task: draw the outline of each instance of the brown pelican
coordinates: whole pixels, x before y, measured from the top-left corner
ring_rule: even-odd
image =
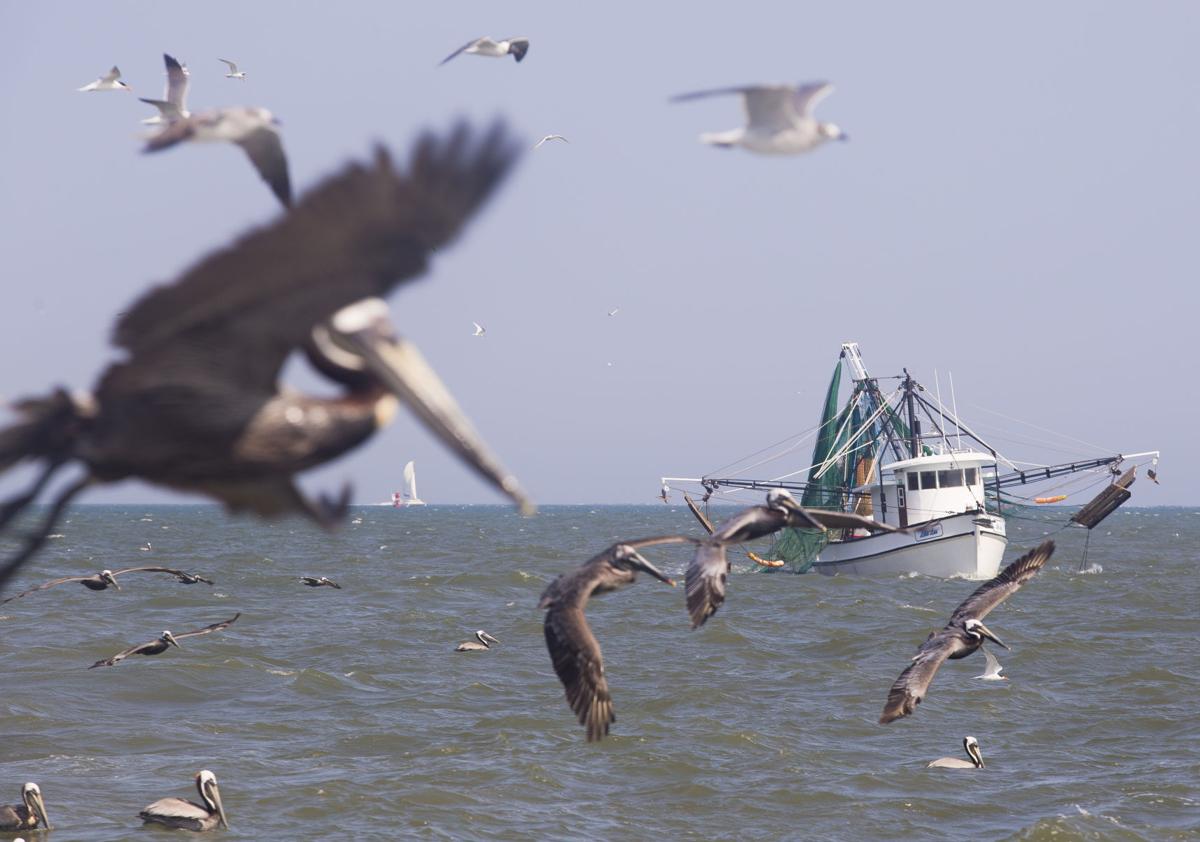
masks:
[[[40,789],[36,783],[29,782],[23,786],[21,792],[22,804],[11,806],[0,806],[0,831],[28,830],[37,828],[40,822],[45,829],[51,829]]]
[[[490,649],[489,642],[499,644],[498,640],[483,630],[477,630],[475,633],[476,640],[469,640],[461,642],[455,649],[456,652],[485,651]]]
[[[340,585],[324,576],[316,577],[308,576],[304,576],[300,578],[301,583],[310,587],[316,587],[327,586],[337,589],[341,589]]]
[[[591,596],[615,590],[635,582],[639,569],[674,587],[675,582],[658,570],[637,552],[639,548],[661,544],[691,542],[695,540],[684,536],[664,536],[614,544],[585,563],[572,573],[560,575],[543,592],[538,607],[548,609],[544,621],[544,635],[555,671],[564,686],[568,703],[586,729],[588,741],[600,740],[608,733],[610,724],[615,720],[612,701],[605,678],[601,649],[587,622],[584,610]]]
[[[1056,544],[1048,540],[1010,564],[994,578],[984,583],[956,608],[946,626],[930,635],[892,686],[879,723],[885,724],[911,714],[924,697],[935,674],[945,660],[964,658],[980,648],[986,638],[1007,649],[1006,645],[982,623],[982,618],[1017,590],[1040,570],[1053,553]]]
[[[977,739],[973,736],[966,736],[963,741],[964,750],[971,760],[967,761],[953,757],[942,757],[927,764],[927,768],[942,768],[971,769],[984,768],[984,763]]]
[[[174,569],[156,566],[143,566],[122,569],[115,571],[105,569],[94,575],[81,577],[64,577],[47,582],[0,601],[0,605],[34,592],[51,588],[64,583],[77,582],[90,590],[99,591],[113,587],[122,590],[115,577],[135,572],[147,572],[166,573],[173,576],[179,581],[186,584],[194,584],[200,581],[213,586],[213,581],[201,576]]]
[[[208,831],[218,826],[228,829],[228,825],[215,775],[210,770],[201,770],[194,778],[202,801],[201,805],[178,797],[163,798],[147,806],[138,814],[146,824],[161,824],[171,828],[198,831]]]
[[[855,514],[802,508],[785,489],[775,488],[767,492],[766,505],[747,508],[726,521],[705,540],[699,542],[686,574],[687,605],[694,629],[702,625],[724,603],[727,577],[730,568],[725,547],[763,537],[786,527],[815,528],[823,531],[828,528],[866,528],[878,531],[896,531],[895,527]]]
[[[39,496],[56,470],[74,462],[86,474],[53,498],[43,522],[0,569],[0,586],[41,546],[70,500],[89,485],[135,478],[216,498],[232,511],[249,511],[261,516],[301,513],[328,527],[340,518],[349,499],[309,501],[295,487],[293,475],[331,460],[365,441],[391,416],[399,396],[444,443],[529,512],[534,508],[513,477],[498,464],[446,389],[413,345],[394,336],[379,296],[426,271],[430,255],[452,241],[512,168],[520,147],[502,124],[480,133],[461,123],[447,137],[424,135],[416,144],[407,167],[397,167],[382,148],[370,164],[352,164],[308,192],[288,213],[200,261],[174,283],[151,290],[116,322],[115,341],[128,355],[104,372],[92,397],[80,398],[62,390],[14,404],[19,420],[0,432],[0,473],[26,458],[43,464],[31,488],[0,506],[0,532]],[[289,354],[302,348],[319,371],[346,387],[343,395],[322,399],[282,389],[277,379]]]
[[[113,666],[129,656],[134,655],[150,656],[161,654],[171,646],[179,647],[178,639],[201,635],[223,630],[236,621],[240,616],[240,611],[229,620],[215,623],[200,629],[184,633],[174,634],[168,630],[163,631],[159,637],[151,641],[133,646],[120,652],[109,658],[100,660],[91,665],[89,669],[104,666]]]

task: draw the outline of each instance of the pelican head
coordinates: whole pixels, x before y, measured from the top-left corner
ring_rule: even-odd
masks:
[[[111,570],[105,569],[100,572],[100,579],[118,590],[121,589]]]
[[[1010,648],[997,637],[979,620],[974,618],[965,620],[964,627],[967,634],[981,642],[985,638],[1008,650]]]
[[[819,123],[818,128],[819,132],[822,137],[827,140],[849,141],[849,137],[835,123]]]
[[[179,647],[177,640],[169,630],[164,630],[159,638],[170,645],[173,645]]]
[[[487,646],[491,643],[500,644],[500,641],[483,630],[477,630],[475,633],[476,638],[485,646]]]
[[[51,829],[40,789],[36,783],[28,782],[22,788],[22,801],[31,815],[36,817],[46,829]]]
[[[215,774],[208,770],[201,770],[196,776],[197,787],[200,795],[210,811],[215,811],[218,815],[221,827],[227,829],[229,827],[222,803],[220,794]]]
[[[786,489],[780,488],[773,488],[768,491],[766,501],[768,508],[784,511],[793,511],[797,509],[798,505],[792,495]]]
[[[614,566],[622,569],[645,572],[653,576],[661,581],[674,587],[676,583],[655,567],[632,547],[626,544],[616,546],[614,553]]]
[[[973,736],[966,736],[963,741],[964,749],[969,757],[977,768],[984,768],[984,764],[981,751],[977,739]]]

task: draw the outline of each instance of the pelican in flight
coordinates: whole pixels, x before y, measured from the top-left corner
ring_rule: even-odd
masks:
[[[200,582],[210,585],[214,584],[212,580],[180,570],[156,566],[140,566],[113,571],[106,569],[89,576],[65,577],[56,579],[26,590],[6,599],[0,601],[0,605],[38,591],[48,589],[64,583],[77,582],[92,591],[101,591],[111,587],[122,590],[115,577],[136,572],[149,572],[170,574],[183,584],[193,584]]]
[[[529,39],[524,37],[512,37],[498,41],[486,36],[471,41],[456,50],[440,62],[442,66],[462,53],[491,57],[502,57],[508,55],[512,55],[517,63],[521,62],[529,49]]]
[[[977,739],[973,736],[966,736],[963,740],[963,747],[970,761],[965,761],[960,758],[952,757],[942,757],[927,764],[927,768],[981,769],[985,767]]]
[[[228,66],[229,72],[225,74],[225,78],[230,78],[245,81],[246,79],[246,72],[238,70],[238,65],[233,61],[222,59],[217,59]]]
[[[477,630],[475,633],[475,640],[470,640],[464,641],[458,644],[454,651],[458,652],[481,651],[485,651],[490,649],[490,643],[498,644],[501,642],[483,630]]]
[[[651,564],[637,551],[641,548],[661,544],[695,542],[686,536],[666,536],[618,543],[592,558],[572,573],[560,575],[543,591],[538,608],[548,609],[544,619],[544,635],[554,669],[564,687],[568,703],[586,729],[588,742],[600,740],[608,733],[610,724],[615,721],[612,699],[606,681],[601,649],[587,622],[584,610],[591,596],[610,592],[634,583],[640,570],[674,587],[675,583]]]
[[[189,72],[187,68],[170,55],[163,53],[166,68],[167,82],[162,100],[140,98],[141,102],[153,105],[158,109],[159,114],[141,121],[147,125],[159,125],[191,116],[186,107],[186,100],[189,84]]]
[[[767,493],[766,505],[747,508],[723,523],[706,539],[699,542],[685,577],[688,609],[694,629],[700,627],[725,601],[726,584],[730,567],[726,551],[727,546],[746,542],[772,534],[785,527],[812,528],[824,531],[829,528],[864,528],[876,531],[898,531],[893,527],[857,514],[802,508],[786,489],[774,488]]]
[[[118,90],[130,91],[133,89],[124,82],[120,81],[121,73],[115,64],[108,73],[96,80],[78,89],[79,92],[105,91]]]
[[[462,123],[446,136],[423,135],[416,144],[407,167],[396,165],[382,148],[371,163],[349,165],[311,190],[290,211],[200,261],[176,281],[149,291],[117,320],[113,340],[127,355],[103,373],[91,397],[59,391],[14,403],[17,421],[0,432],[0,474],[25,459],[42,463],[30,489],[0,504],[0,536],[22,510],[35,503],[57,470],[74,463],[85,473],[51,500],[44,518],[0,567],[0,588],[43,544],[69,502],[90,485],[132,478],[215,498],[229,509],[268,517],[300,512],[327,528],[340,520],[350,500],[347,487],[337,499],[307,500],[295,485],[294,474],[328,462],[367,440],[392,417],[400,399],[448,447],[529,513],[535,509],[515,478],[501,466],[416,347],[395,335],[380,295],[426,272],[431,255],[452,241],[511,170],[521,145],[501,123],[482,133]],[[293,351],[304,351],[311,364],[345,390],[334,397],[311,396],[280,387],[279,374]]]
[[[1004,667],[992,653],[984,647],[979,647],[984,655],[986,664],[984,673],[973,678],[992,681],[1003,680],[1008,680],[1008,677],[1000,674]]]
[[[833,86],[825,81],[797,86],[783,85],[746,86],[702,91],[675,96],[671,102],[681,102],[720,95],[741,94],[747,117],[747,126],[727,131],[701,134],[701,142],[725,148],[740,147],[759,154],[797,154],[810,151],[829,140],[844,140],[849,139],[836,124],[818,122],[812,115],[816,103],[833,91]]]
[[[311,587],[320,587],[325,586],[337,589],[341,589],[340,585],[324,576],[317,577],[307,576],[300,577],[300,582],[305,585]]]
[[[112,666],[132,655],[151,656],[161,654],[171,646],[180,647],[179,639],[207,634],[223,630],[235,622],[240,616],[240,611],[227,621],[218,622],[197,630],[176,634],[166,630],[156,639],[126,649],[109,658],[100,660],[91,665],[89,669],[104,666]]]
[[[957,607],[944,628],[931,634],[919,648],[911,663],[900,675],[891,688],[879,722],[885,724],[912,714],[925,695],[937,671],[946,659],[962,659],[981,647],[986,638],[1005,649],[1009,648],[984,625],[982,620],[993,609],[1018,590],[1041,569],[1054,552],[1055,543],[1048,540],[1009,565],[995,577],[982,585]]]
[[[22,804],[11,806],[0,806],[0,831],[32,830],[38,827],[39,823],[47,830],[51,829],[40,789],[36,783],[29,782],[22,787],[21,794]]]
[[[208,831],[218,826],[228,829],[228,825],[215,775],[210,770],[202,770],[194,777],[202,804],[175,797],[162,798],[144,808],[138,815],[146,824],[160,824],[171,828],[195,831]]]
[[[211,110],[175,119],[162,130],[148,139],[143,151],[149,153],[163,150],[184,142],[231,142],[242,148],[261,177],[285,208],[293,204],[288,164],[278,129],[279,121],[266,108],[237,106]]]

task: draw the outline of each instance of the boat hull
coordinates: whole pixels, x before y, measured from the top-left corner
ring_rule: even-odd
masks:
[[[998,573],[1007,542],[1004,519],[995,514],[964,513],[927,522],[911,528],[908,532],[886,533],[829,544],[821,551],[813,565],[814,570],[827,575],[893,575],[909,573],[946,578],[990,579]]]

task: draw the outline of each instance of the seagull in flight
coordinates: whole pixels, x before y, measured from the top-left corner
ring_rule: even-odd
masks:
[[[140,98],[140,101],[155,106],[159,111],[158,115],[142,120],[143,125],[159,125],[190,116],[186,108],[186,100],[189,84],[189,72],[187,67],[165,52],[163,56],[166,67],[167,83],[162,100]]]
[[[811,115],[815,105],[833,90],[833,86],[825,81],[796,86],[782,85],[757,85],[701,91],[672,97],[672,102],[682,102],[719,95],[738,94],[742,96],[747,116],[747,126],[727,131],[701,134],[701,142],[725,148],[739,147],[761,154],[796,154],[809,152],[829,140],[848,140],[846,136],[836,124],[819,122]]]
[[[78,89],[79,92],[103,91],[120,90],[131,91],[132,87],[121,81],[120,82],[121,73],[115,64],[108,73],[96,80]]]
[[[255,107],[229,107],[204,112],[171,122],[163,130],[149,138],[143,152],[154,152],[169,148],[185,141],[196,142],[228,141],[237,144],[245,151],[262,178],[285,207],[291,205],[292,197],[287,161],[277,127],[278,122],[267,109]]]
[[[477,322],[472,322],[474,328],[474,332],[472,335],[477,337],[482,336],[486,334],[486,329]]]
[[[532,147],[535,149],[539,148],[548,141],[557,140],[561,141],[565,143],[569,143],[568,139],[561,135],[557,134],[547,134]]]
[[[608,316],[611,317],[615,316],[620,310],[619,306],[618,308],[614,308],[607,313]]]
[[[529,39],[524,37],[512,37],[498,41],[494,40],[488,36],[484,36],[471,41],[456,50],[440,62],[439,66],[445,64],[462,53],[493,57],[502,57],[506,55],[512,55],[517,63],[521,62],[529,48]]]
[[[229,72],[225,74],[225,78],[230,78],[245,81],[246,75],[244,71],[239,71],[237,64],[232,61],[224,59],[218,59],[229,67]]]
[[[993,654],[982,646],[980,648],[984,655],[986,664],[984,673],[973,678],[992,681],[1008,680],[1007,676],[1001,675],[1001,672],[1004,668]]]

